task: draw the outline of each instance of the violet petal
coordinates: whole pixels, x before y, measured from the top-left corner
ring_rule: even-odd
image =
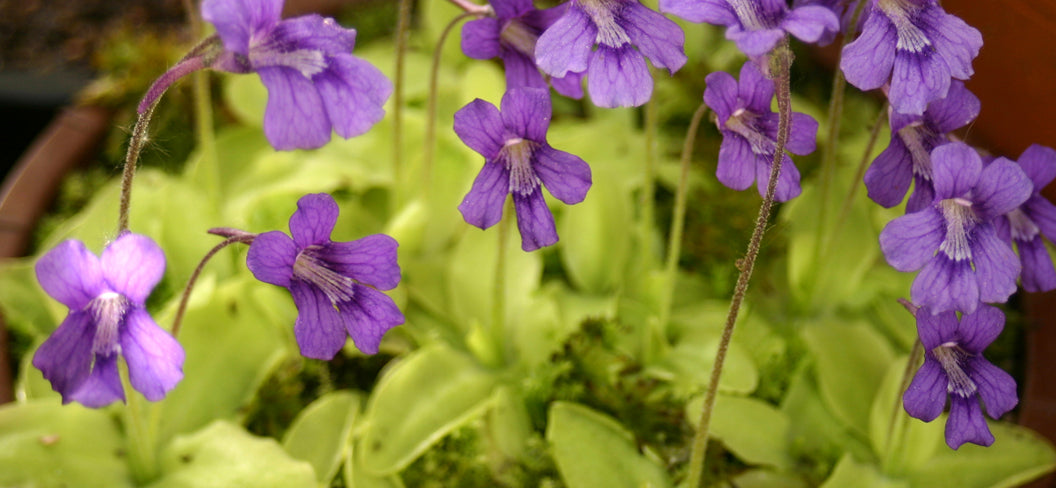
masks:
[[[928,422],[937,418],[942,412],[946,404],[948,379],[941,366],[934,358],[926,357],[923,364],[916,373],[903,395],[903,406],[907,413],[912,417]]]
[[[509,192],[509,172],[502,163],[490,159],[485,164],[475,179],[471,188],[458,207],[466,222],[482,229],[487,229],[501,220],[505,201]]]
[[[321,97],[311,80],[294,69],[286,67],[267,67],[256,70],[269,93],[265,111],[264,128],[269,143],[277,150],[309,149],[323,146],[331,139],[331,124]]]
[[[522,240],[522,250],[531,251],[554,244],[559,240],[552,214],[547,206],[540,188],[537,187],[534,191],[526,195],[518,193],[513,194],[518,227]]]
[[[390,236],[383,234],[374,234],[349,242],[333,242],[325,246],[319,254],[329,267],[338,273],[381,290],[389,290],[397,286],[401,278],[400,268],[397,261],[398,242]]]
[[[69,402],[69,397],[86,379],[90,371],[93,357],[92,346],[95,330],[90,311],[76,311],[70,313],[59,326],[41,345],[33,356],[32,363],[51,384],[53,389],[62,395],[65,403]]]
[[[281,231],[271,231],[256,236],[247,253],[247,266],[256,279],[267,283],[285,287],[289,287],[293,266],[299,251],[291,238]]]
[[[723,131],[723,137],[720,147],[716,174],[717,178],[721,183],[729,188],[740,191],[748,188],[755,182],[755,157],[748,142],[740,135],[727,131]]]
[[[103,271],[98,258],[88,250],[83,242],[76,240],[65,240],[43,255],[35,265],[37,280],[46,293],[72,310],[81,310],[94,298],[105,290]]]
[[[648,101],[652,94],[653,82],[644,58],[641,53],[628,43],[618,48],[601,45],[592,53],[587,73],[587,86],[592,102],[597,106],[607,108],[640,106]]]
[[[579,157],[567,152],[557,150],[547,145],[539,147],[535,152],[533,168],[537,176],[549,192],[557,199],[567,204],[574,204],[583,201],[592,183],[591,171],[589,165]]]
[[[347,333],[351,336],[357,348],[367,354],[376,354],[383,335],[390,329],[404,323],[404,317],[391,297],[371,288],[357,284],[354,289],[355,298],[352,302],[341,304],[341,311],[345,318],[345,325]]]
[[[949,447],[956,450],[965,443],[973,443],[984,446],[990,446],[994,441],[994,437],[990,432],[976,397],[964,398],[957,395],[950,395],[951,404],[949,417],[946,424],[945,433],[946,442]]]
[[[592,49],[596,41],[597,28],[586,13],[574,4],[569,7],[564,15],[539,36],[537,43],[535,55],[537,64],[541,70],[552,76],[562,77],[571,72],[583,72],[587,70]]]
[[[940,253],[924,266],[911,285],[911,296],[913,302],[922,306],[926,306],[934,313],[955,310],[959,310],[968,313],[974,312],[980,301],[980,292],[977,279],[968,260],[954,261],[947,258],[944,253]]]
[[[887,82],[891,74],[895,58],[897,35],[895,28],[884,14],[876,13],[867,17],[863,26],[859,37],[844,47],[841,58],[840,67],[849,83],[862,90],[870,90],[878,88]]]
[[[475,99],[455,113],[453,128],[461,140],[469,147],[489,160],[494,159],[498,154],[504,143],[504,128],[503,121],[498,108],[490,103],[480,99]]]
[[[982,400],[988,415],[996,419],[1013,409],[1018,403],[1015,380],[1008,373],[994,365],[980,355],[970,359],[969,367],[971,377],[978,389],[978,395]]]
[[[461,47],[464,54],[471,58],[484,60],[498,57],[500,53],[500,42],[501,26],[498,19],[491,17],[486,17],[472,20],[463,25],[461,41]]]
[[[346,336],[344,317],[335,307],[324,293],[315,287],[300,280],[292,280],[289,288],[298,311],[294,332],[302,355],[309,358],[331,360],[344,345]],[[359,300],[357,295],[354,299]]]
[[[90,374],[68,397],[64,396],[63,404],[74,401],[91,408],[100,408],[117,401],[124,401],[125,397],[119,374],[117,363],[118,353],[107,356],[96,355]]]
[[[937,198],[945,199],[965,197],[979,182],[983,167],[981,159],[974,149],[963,143],[953,142],[935,148],[931,154],[933,176],[932,180]]]
[[[504,95],[501,102],[500,116],[505,129],[522,138],[537,142],[544,142],[551,118],[551,105],[549,92],[541,89],[524,88],[526,89],[508,90]]]
[[[1046,247],[1039,235],[1028,241],[1016,241],[1019,255],[1022,263],[1021,274],[1021,280],[1024,289],[1029,292],[1044,292],[1056,289],[1056,270]]]
[[[132,386],[150,401],[158,401],[164,398],[167,392],[171,391],[183,377],[182,368],[185,356],[183,348],[170,333],[160,328],[144,308],[134,307],[127,312],[120,340],[122,353],[128,365],[129,380]]]
[[[108,245],[102,254],[100,261],[107,283],[117,292],[137,304],[143,304],[164,274],[166,262],[162,249],[149,237],[137,234],[127,233]]]
[[[879,237],[881,249],[888,263],[897,270],[906,272],[921,269],[934,255],[945,236],[945,221],[941,214],[933,208],[926,208],[921,211],[899,217],[888,223],[881,232]]]
[[[393,90],[391,83],[378,69],[368,62],[351,55],[329,57],[331,69],[314,77],[315,86],[320,95],[333,129],[338,135],[347,139],[364,133],[383,119],[385,113],[383,106]]]
[[[339,214],[339,208],[333,197],[325,193],[303,195],[297,202],[298,209],[294,212],[289,220],[289,226],[293,240],[299,249],[314,245],[322,245],[330,242],[330,236],[335,225]]]
[[[1000,239],[992,225],[983,224],[976,227],[970,245],[979,291],[979,299],[984,302],[991,303],[1004,303],[1016,290],[1016,281],[1020,274],[1021,264],[1014,253],[1009,243]]]
[[[661,14],[637,2],[628,2],[620,12],[622,19],[621,23],[631,41],[645,57],[649,59],[656,68],[667,68],[671,74],[680,69],[688,60],[683,50],[684,40],[684,33],[678,25]]]
[[[878,204],[886,208],[891,208],[901,203],[906,194],[913,179],[912,158],[899,136],[893,134],[889,146],[877,156],[865,173],[864,180],[869,198]]]

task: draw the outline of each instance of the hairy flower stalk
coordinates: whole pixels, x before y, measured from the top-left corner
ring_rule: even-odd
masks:
[[[786,37],[772,53],[772,70],[778,104],[779,126],[773,161],[767,187],[745,257],[741,260],[740,271],[708,384],[701,416],[697,429],[692,448],[687,486],[694,488],[699,487],[704,465],[704,455],[709,433],[710,422],[724,363],[738,314],[748,287],[761,244],[769,219],[774,201],[785,148],[791,130],[790,67],[792,60],[792,54]]]

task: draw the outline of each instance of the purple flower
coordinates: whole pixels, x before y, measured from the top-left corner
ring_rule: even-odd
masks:
[[[946,443],[954,450],[967,442],[988,446],[995,442],[980,408],[981,399],[989,416],[996,419],[1012,409],[1018,402],[1015,382],[1011,376],[985,359],[982,353],[1002,331],[1006,319],[1001,311],[991,306],[982,305],[973,313],[965,313],[959,321],[955,312],[945,312],[935,315],[923,309],[916,313],[918,334],[925,351],[925,359],[903,396],[903,406],[910,416],[929,423],[941,414],[949,397],[950,408],[945,430]]]
[[[35,353],[32,363],[62,396],[64,404],[75,401],[89,407],[97,408],[125,398],[117,363],[119,355],[124,357],[132,387],[152,401],[159,401],[183,378],[184,350],[171,335],[157,325],[145,308],[144,302],[164,274],[165,258],[161,249],[149,237],[127,233],[108,245],[98,259],[81,241],[67,240],[41,257],[35,266],[38,282],[47,293],[70,309],[69,315]]]
[[[1022,264],[1022,274],[1021,278],[1024,289],[1031,292],[1041,292],[1056,289],[1056,271],[1045,245],[1042,235],[1050,241],[1056,240],[1056,207],[1039,192],[1056,177],[1056,151],[1050,148],[1038,145],[1032,145],[1020,156],[1018,163],[1033,184],[1034,190],[1025,203],[1001,217],[998,221],[999,232],[1005,239],[1014,242],[1019,253]]]
[[[880,234],[880,245],[889,264],[900,271],[912,271],[923,268],[913,282],[911,293],[913,302],[930,309],[933,314],[956,310],[968,313],[974,312],[980,302],[993,303],[1006,301],[1015,290],[1020,264],[1008,243],[1000,238],[994,226],[994,219],[1017,208],[1031,196],[1033,185],[1025,173],[1013,162],[1000,158],[984,168],[981,158],[973,149],[963,143],[955,142],[938,147],[931,154],[935,198],[931,205],[891,221]]]
[[[339,207],[330,195],[321,193],[302,196],[289,222],[292,239],[280,230],[260,234],[253,240],[247,255],[247,266],[258,280],[288,288],[298,310],[294,331],[301,353],[310,358],[329,360],[344,346],[347,336],[351,336],[357,348],[367,354],[376,354],[383,335],[390,329],[404,322],[404,317],[391,298],[377,290],[389,290],[397,286],[401,277],[396,254],[397,242],[387,235],[375,234],[350,242],[332,242],[330,236],[338,217]]]
[[[330,140],[332,130],[342,137],[347,138],[362,134],[383,118],[384,112],[382,107],[392,90],[390,82],[371,64],[351,54],[355,41],[355,30],[343,28],[332,19],[313,14],[280,21],[283,0],[203,0],[202,16],[215,26],[225,49],[210,67],[235,73],[256,72],[268,90],[269,98],[265,113],[264,131],[272,146],[280,150],[321,147]]]
[[[961,81],[953,81],[947,97],[930,103],[923,115],[908,115],[890,111],[889,120],[892,134],[890,144],[874,161],[866,172],[864,179],[870,199],[885,207],[892,207],[901,203],[911,183],[915,183],[914,192],[907,203],[906,212],[912,213],[932,203],[934,195],[930,154],[933,149],[951,141],[948,133],[967,125],[978,115],[980,108],[979,99],[964,87]]]
[[[541,186],[545,186],[554,197],[567,204],[576,204],[584,199],[592,181],[589,166],[578,156],[552,148],[545,140],[551,115],[549,92],[539,89],[513,89],[506,92],[501,102],[501,110],[478,98],[455,113],[454,129],[465,144],[485,157],[485,163],[459,208],[466,222],[485,230],[501,220],[507,195],[512,194],[524,251],[529,251],[554,244],[558,239],[552,215],[544,199]]]
[[[849,83],[863,90],[876,89],[889,82],[888,99],[896,112],[920,115],[930,102],[946,97],[951,77],[965,81],[974,73],[971,64],[982,45],[981,34],[957,17],[946,13],[934,0],[872,0],[863,13],[866,17],[860,36],[843,49],[841,67]]]
[[[765,195],[776,146],[779,116],[771,110],[774,87],[772,81],[763,76],[750,60],[741,69],[739,82],[726,72],[716,72],[706,76],[705,104],[713,110],[723,139],[720,147],[717,171],[717,177],[726,187],[742,191],[756,182],[760,195]],[[811,116],[793,112],[789,139],[786,145],[787,150],[798,155],[807,155],[815,149],[818,124]],[[786,201],[800,194],[800,173],[787,153],[783,159],[775,196],[778,201]]]
[[[462,31],[462,50],[468,56],[475,59],[491,59],[499,56],[503,61],[508,89],[517,88],[548,88],[547,83],[535,63],[535,51],[539,35],[557,20],[566,10],[566,5],[543,10],[536,10],[531,0],[490,0],[496,17],[487,17],[471,21],[465,24]],[[583,94],[581,81],[583,73],[569,73],[563,77],[550,79],[555,89],[563,95],[580,99]]]
[[[536,45],[535,56],[540,69],[554,77],[563,77],[571,73],[587,72],[589,93],[594,104],[601,107],[639,106],[648,101],[652,93],[653,81],[645,62],[646,57],[658,68],[666,68],[672,74],[684,65],[687,59],[683,52],[684,34],[677,24],[658,13],[640,4],[638,0],[571,0],[564,14],[540,36]]]
[[[808,43],[818,42],[825,34],[839,31],[839,20],[831,9],[816,5],[804,5],[790,10],[785,0],[660,0],[660,11],[676,15],[692,22],[704,22],[727,27],[726,37],[736,43],[739,49],[752,58],[761,56],[772,50],[787,32]]]

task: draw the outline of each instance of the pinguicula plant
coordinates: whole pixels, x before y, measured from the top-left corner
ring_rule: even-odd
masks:
[[[1050,243],[1056,236],[1056,209],[1041,192],[1056,176],[1056,151],[1035,144],[1014,160],[988,153],[965,130],[985,106],[965,86],[984,41],[979,32],[932,0],[566,0],[437,0],[382,2],[355,8],[340,20],[316,14],[283,18],[283,0],[206,0],[188,7],[197,44],[143,89],[120,178],[99,188],[91,202],[41,237],[37,255],[4,265],[0,272],[0,306],[18,346],[17,402],[0,410],[0,486],[511,487],[813,486],[1002,487],[1030,480],[1056,469],[1056,453],[1049,441],[1010,421],[1020,401],[1006,331],[1023,325],[1012,298],[1021,282],[1028,292],[1056,289]],[[139,167],[142,151],[165,152],[166,134],[150,127],[155,114],[183,84],[194,85],[197,145],[177,173]],[[831,97],[803,89],[796,52],[840,41]],[[349,26],[394,19],[396,30],[362,36]],[[462,22],[460,50],[444,43]]]

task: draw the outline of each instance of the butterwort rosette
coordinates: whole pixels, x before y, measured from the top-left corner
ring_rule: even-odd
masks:
[[[923,308],[916,312],[918,334],[925,351],[925,359],[903,396],[903,406],[910,416],[928,422],[937,418],[949,402],[949,415],[945,428],[946,443],[955,450],[966,442],[989,446],[995,441],[988,427],[980,402],[989,416],[996,419],[1008,412],[1018,403],[1015,381],[1009,374],[989,362],[983,355],[983,351],[996,339],[1003,329],[1005,318],[1001,311],[989,305],[980,305],[975,312],[963,314],[960,319],[951,311],[934,314]]]
[[[715,72],[707,76],[703,102],[715,113],[717,125],[723,137],[719,152],[717,177],[726,187],[743,191],[756,182],[760,195],[765,195],[774,156],[780,116],[771,110],[774,88],[772,80],[766,78],[750,60],[742,66],[739,82],[726,72]],[[811,117],[801,113],[793,113],[786,149],[793,154],[805,155],[815,151],[818,123]],[[786,201],[801,194],[800,174],[788,154],[784,155],[775,195],[777,201]]]
[[[694,22],[703,22],[727,27],[726,38],[735,42],[739,49],[750,57],[758,57],[770,52],[788,33],[805,42],[814,43],[826,38],[831,39],[839,29],[839,20],[833,10],[819,5],[800,5],[790,9],[785,0],[660,0],[660,10]]]
[[[593,103],[600,107],[642,106],[652,96],[653,83],[645,59],[649,59],[655,67],[667,69],[672,74],[683,66],[688,59],[683,51],[684,34],[679,26],[659,13],[644,6],[637,0],[571,0],[562,16],[551,25],[537,40],[535,56],[538,67],[547,74],[559,78],[572,73],[586,73],[588,92]]]
[[[579,156],[552,148],[545,140],[552,112],[548,91],[538,89],[513,89],[506,92],[501,101],[501,110],[488,102],[478,98],[455,113],[454,130],[466,145],[485,157],[485,163],[459,208],[466,222],[484,230],[502,220],[504,205],[508,195],[512,195],[524,251],[530,251],[556,243],[558,239],[553,217],[541,192],[544,186],[557,199],[567,204],[582,202],[592,182],[590,168]]]
[[[973,73],[972,62],[982,45],[981,34],[958,17],[946,13],[935,0],[870,0],[863,13],[865,17],[860,36],[843,49],[840,65],[848,82],[862,90],[875,89],[889,83],[888,99],[896,112],[920,115],[930,102],[946,97],[952,78],[966,81]]]
[[[1043,240],[1056,241],[1056,207],[1045,197],[1041,194],[1041,190],[1056,178],[1056,152],[1051,148],[1038,145],[1033,145],[1024,151],[1017,162],[1033,184],[1033,193],[1023,204],[1000,218],[997,223],[1002,236],[1014,243],[1019,254],[1022,265],[1021,281],[1025,290],[1032,292],[1041,292],[1056,289],[1056,270]]]
[[[67,317],[35,353],[32,363],[62,396],[63,404],[75,401],[91,408],[103,407],[115,401],[125,401],[125,396],[119,372],[118,358],[124,357],[131,386],[152,402],[160,400],[183,378],[182,368],[185,356],[182,347],[169,333],[158,326],[143,304],[164,274],[165,257],[159,246],[146,236],[126,233],[108,245],[98,258],[81,241],[67,240],[42,256],[35,266],[38,281],[46,293],[71,309]]]
[[[463,26],[461,47],[464,53],[473,59],[490,59],[498,57],[503,61],[508,89],[525,87],[545,89],[549,86],[535,63],[535,50],[539,36],[563,14],[568,4],[541,10],[535,8],[531,0],[490,0],[495,17],[486,17],[470,21]],[[581,98],[583,94],[581,79],[583,73],[569,73],[562,77],[553,77],[550,82],[558,93],[574,98]]]
[[[404,316],[390,297],[378,290],[389,290],[397,286],[401,277],[397,256],[397,242],[387,235],[377,234],[349,242],[333,242],[330,238],[339,213],[338,205],[329,194],[306,194],[297,203],[298,208],[289,219],[290,236],[280,231],[265,232],[255,237],[247,254],[247,266],[258,280],[289,289],[298,311],[294,332],[302,355],[311,358],[328,360],[333,358],[350,336],[359,350],[367,354],[377,353],[383,335],[392,328],[404,322]]]
[[[1004,158],[999,158],[985,167],[979,155],[965,143],[953,142],[936,148],[931,154],[932,172],[935,194],[932,204],[916,212],[902,216],[888,223],[880,234],[880,245],[889,264],[901,272],[921,270],[911,286],[912,301],[936,314],[948,311],[974,312],[980,303],[1004,303],[1016,289],[1016,281],[1020,273],[1020,263],[1008,242],[999,237],[994,220],[1022,205],[1032,194],[1033,184],[1017,164]]]
[[[890,208],[901,203],[913,182],[914,190],[906,205],[906,213],[915,212],[931,204],[934,198],[930,152],[939,146],[952,141],[948,133],[965,126],[977,117],[980,109],[980,100],[959,81],[953,81],[945,98],[931,102],[923,115],[913,115],[903,114],[890,110],[889,119],[891,138],[889,145],[873,162],[865,173],[864,180],[870,198],[880,205]]]

